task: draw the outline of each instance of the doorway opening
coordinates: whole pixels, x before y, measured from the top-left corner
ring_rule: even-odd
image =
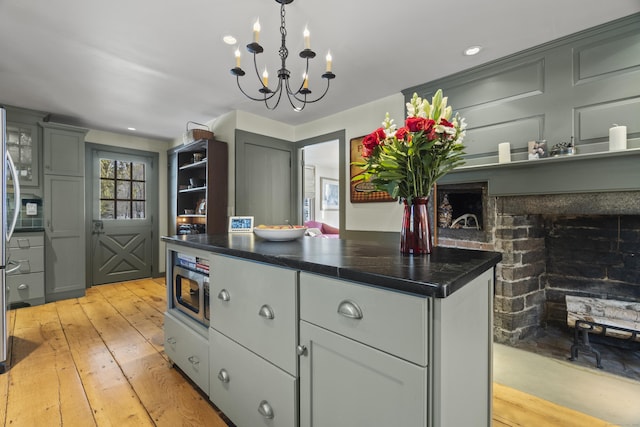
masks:
[[[339,157],[340,145],[338,139],[332,139],[307,145],[301,147],[302,169],[302,218],[304,223],[310,224],[321,230],[326,225],[325,229],[340,229],[340,200],[340,189],[342,185],[340,181],[340,172]]]

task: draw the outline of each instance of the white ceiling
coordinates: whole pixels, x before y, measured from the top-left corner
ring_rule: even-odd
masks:
[[[286,7],[289,56],[288,65],[295,86],[303,71],[298,52],[303,48],[302,31],[306,24],[311,32],[311,46],[318,54],[310,73],[310,90],[320,94],[327,50],[331,50],[336,77],[325,99],[296,113],[283,101],[276,111],[267,111],[262,103],[249,101],[240,93],[229,70],[234,66],[233,48],[223,43],[223,35],[234,34],[242,47],[251,41],[253,21],[259,16],[262,28],[260,41],[266,52],[258,56],[260,71],[266,65],[274,82],[278,63],[280,4],[273,0],[115,0],[103,1],[69,0],[0,0],[0,103],[49,112],[63,120],[97,129],[127,133],[126,127],[136,127],[138,135],[172,139],[183,134],[187,120],[205,122],[238,108],[295,126],[390,95],[412,86],[423,83],[640,11],[640,0],[506,0],[445,2],[429,0],[400,0],[390,3],[367,0],[297,0]],[[248,52],[243,48],[243,67],[248,73],[243,80],[248,90],[258,88]],[[476,43],[485,47],[479,56],[463,57],[463,49]]]

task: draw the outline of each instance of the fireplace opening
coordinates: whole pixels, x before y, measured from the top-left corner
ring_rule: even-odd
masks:
[[[439,185],[433,201],[438,203],[434,213],[437,214],[446,193],[451,209],[452,222],[480,200],[483,208],[475,214],[480,214],[481,229],[457,229],[437,227],[437,241],[440,246],[496,251],[502,253],[502,261],[497,265],[494,304],[494,341],[560,359],[568,359],[574,339],[574,329],[567,325],[566,295],[640,303],[640,191],[500,196],[488,196],[486,184]],[[593,337],[601,352],[605,371],[640,381],[640,352],[634,344],[632,348],[620,348],[617,338],[606,337]],[[590,355],[581,356],[576,363],[589,368],[596,368]],[[456,212],[450,198],[454,199],[459,195],[468,201]],[[433,225],[439,225],[437,217]]]
[[[487,216],[487,182],[474,183],[439,185],[437,189],[437,209],[436,222],[440,237],[484,242],[488,241],[486,220]]]

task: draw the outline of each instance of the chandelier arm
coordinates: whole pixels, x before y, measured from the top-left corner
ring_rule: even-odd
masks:
[[[306,100],[305,100],[301,100],[297,98],[295,93],[292,92],[289,86],[288,81],[286,90],[287,98],[290,104],[294,110],[298,111],[302,111],[306,105]],[[301,102],[302,106],[296,106],[293,101],[292,97],[296,100],[300,102]],[[305,94],[305,99],[306,99],[306,95]]]
[[[299,99],[295,94],[294,97],[295,99],[306,104],[309,103],[314,103],[320,101],[327,93],[329,89],[330,81],[330,79],[327,79],[327,85],[322,95],[317,98],[313,100],[307,100],[306,95],[304,100]]]
[[[277,90],[278,96],[275,105],[271,106],[269,106],[267,101],[272,98],[275,94],[276,92],[273,93],[273,95],[264,101],[266,108],[270,110],[274,110],[279,105],[282,95],[283,90],[279,90],[278,92]]]
[[[275,92],[271,92],[273,93],[268,97],[267,98],[266,94],[262,97],[264,98],[256,98],[246,93],[241,86],[239,80],[239,76],[237,76],[237,85],[241,92],[248,98],[254,101],[260,101],[267,100],[271,98],[275,95]]]

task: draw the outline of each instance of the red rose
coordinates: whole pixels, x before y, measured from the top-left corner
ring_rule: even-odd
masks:
[[[383,129],[381,127],[372,133],[365,136],[362,141],[363,147],[362,153],[363,157],[369,157],[373,154],[374,150],[380,143],[381,139],[384,139],[386,136]],[[382,138],[379,137],[382,135]]]
[[[409,135],[409,131],[407,127],[403,127],[399,129],[398,129],[395,135],[398,140],[406,140]]]
[[[426,120],[425,118],[417,117],[408,117],[405,122],[406,128],[411,132],[416,132],[421,131],[425,129],[425,124]]]
[[[448,127],[454,127],[454,125],[450,122],[447,120],[443,118],[441,118],[440,121],[440,125],[442,125]]]

